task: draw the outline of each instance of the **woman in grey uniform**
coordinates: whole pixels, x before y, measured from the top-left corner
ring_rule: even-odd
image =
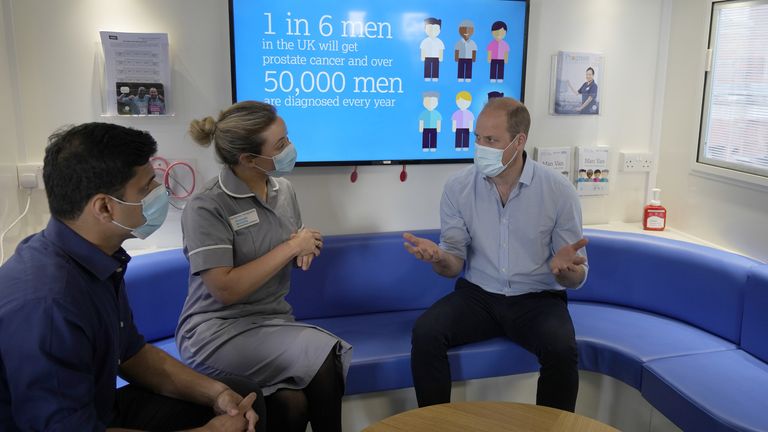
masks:
[[[215,121],[212,117],[191,121],[189,133],[198,144],[206,146],[213,142],[217,156],[224,165],[217,177],[212,179],[186,206],[182,218],[185,254],[190,264],[189,291],[176,332],[176,341],[182,358],[192,367],[213,377],[232,376],[249,379],[261,387],[266,398],[268,431],[305,431],[308,421],[315,432],[341,431],[341,402],[351,349],[350,345],[318,327],[296,322],[285,297],[289,290],[292,263],[307,271],[322,247],[322,235],[317,231],[303,226],[296,197],[290,181],[280,177],[293,169],[297,152],[288,138],[286,125],[272,105],[250,101],[238,103],[223,111]]]

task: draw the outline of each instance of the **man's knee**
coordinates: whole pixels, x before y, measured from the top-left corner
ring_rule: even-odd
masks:
[[[412,330],[412,345],[414,349],[425,348],[437,345],[444,344],[445,337],[443,333],[443,330],[436,319],[435,314],[427,311],[418,318],[415,323]]]

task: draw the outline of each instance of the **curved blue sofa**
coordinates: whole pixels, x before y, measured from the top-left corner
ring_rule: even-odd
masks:
[[[637,234],[587,230],[590,271],[588,282],[579,290],[569,292],[569,305],[576,330],[581,369],[609,375],[638,389],[651,404],[683,430],[713,430],[768,431],[768,266],[741,256],[693,244]],[[412,324],[425,308],[453,289],[454,281],[439,277],[404,251],[400,232],[326,237],[323,252],[307,273],[295,269],[289,299],[297,318],[326,328],[351,343],[354,349],[347,382],[347,395],[411,387],[410,342]],[[137,256],[130,262],[126,283],[136,322],[147,339],[178,358],[172,335],[187,291],[187,264],[180,249]],[[499,338],[455,348],[449,352],[453,381],[458,381],[538,371],[536,358],[507,339]],[[437,241],[439,231],[431,230],[415,233]]]

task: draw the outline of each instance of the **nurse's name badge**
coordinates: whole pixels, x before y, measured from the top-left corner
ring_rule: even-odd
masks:
[[[246,211],[232,216],[228,218],[233,230],[237,231],[255,224],[259,223],[259,218],[256,209],[251,209]]]

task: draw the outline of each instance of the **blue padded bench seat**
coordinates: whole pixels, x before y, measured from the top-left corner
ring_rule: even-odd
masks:
[[[637,234],[587,230],[590,277],[581,289],[569,292],[569,306],[575,325],[581,369],[606,374],[637,388],[655,408],[685,430],[768,430],[768,312],[768,266],[741,256],[692,244]],[[452,290],[454,281],[435,275],[429,266],[416,260],[403,250],[401,233],[377,233],[326,237],[323,252],[307,273],[294,269],[289,300],[297,318],[329,330],[354,345],[347,383],[347,395],[411,387],[410,340],[413,323],[425,309]],[[187,292],[188,266],[180,249],[134,257],[126,275],[126,285],[137,325],[148,340],[178,358],[172,335]],[[536,357],[502,337],[449,350],[452,378],[457,381],[538,371]],[[414,233],[437,241],[438,229]]]
[[[768,364],[740,349],[653,360],[644,365],[642,396],[679,427],[686,431],[746,431],[763,432],[768,431]]]
[[[576,332],[579,355],[579,368],[612,376],[637,389],[641,389],[643,368],[643,364],[655,359],[736,349],[735,344],[677,320],[651,313],[613,305],[577,302],[573,301],[569,305]]]
[[[330,318],[305,320],[330,331],[353,345],[353,357],[347,379],[346,394],[354,394],[404,388],[413,386],[410,365],[411,339],[411,330],[417,318],[422,314],[423,310],[371,314]],[[452,379],[457,381],[538,371],[538,363],[535,357],[507,339],[496,338],[490,340],[466,345],[449,350],[449,357]]]

